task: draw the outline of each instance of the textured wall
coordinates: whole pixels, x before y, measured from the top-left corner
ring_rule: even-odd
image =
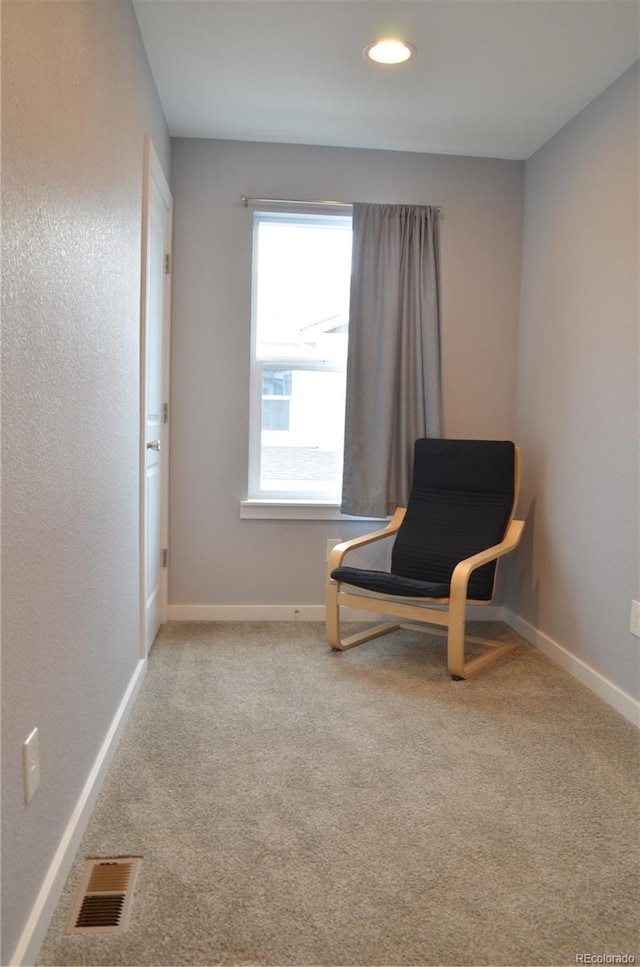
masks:
[[[638,501],[639,372],[638,367],[638,195],[639,93],[637,64],[573,120],[527,162],[521,323],[519,343],[517,433],[524,449],[523,507],[529,515],[529,526],[519,553],[519,582],[510,591],[511,605],[521,617],[626,691],[638,696],[638,640],[629,634],[630,601],[640,596],[638,561],[640,516]]]
[[[167,169],[170,145],[131,5],[119,2],[4,2],[2,8],[3,408],[2,603],[3,632],[2,731],[2,964],[8,963],[68,820],[138,661],[138,469],[140,242],[144,134],[149,132]],[[23,800],[21,744],[36,725],[40,734],[41,787],[28,807]]]
[[[443,205],[444,432],[453,436],[510,438],[514,432],[515,370],[522,216],[523,163],[517,162],[321,147],[173,139],[172,182],[175,203],[172,366],[171,549],[170,600],[172,604],[322,604],[326,539],[370,529],[371,525],[320,522],[239,520],[239,507],[247,484],[252,213],[238,205],[239,194],[272,197],[428,203]]]

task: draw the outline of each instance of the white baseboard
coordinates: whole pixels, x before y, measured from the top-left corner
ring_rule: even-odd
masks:
[[[300,621],[325,622],[325,605],[181,605],[173,604],[168,606],[168,619],[178,621],[202,621],[206,622],[233,621]],[[469,620],[502,620],[502,608],[495,606],[479,606],[468,609]],[[378,616],[371,612],[344,608],[343,613],[343,621],[375,621]]]
[[[52,917],[55,911],[93,808],[127,720],[145,676],[147,664],[146,659],[141,659],[138,663],[114,717],[63,835],[11,960],[13,967],[25,967],[34,963],[45,937]]]
[[[562,667],[636,726],[640,726],[640,702],[613,683],[557,642],[506,607],[503,611],[503,620],[528,641]]]
[[[323,605],[190,605],[169,604],[167,615],[169,620],[214,622],[229,621],[318,621],[323,622],[325,610]]]
[[[246,621],[300,621],[325,623],[325,605],[291,605],[168,605],[168,619],[178,621],[226,622]],[[344,609],[344,621],[376,621],[376,615],[369,612]]]

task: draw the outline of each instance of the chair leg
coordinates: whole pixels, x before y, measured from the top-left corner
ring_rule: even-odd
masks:
[[[399,628],[401,624],[393,622],[379,624],[342,639],[340,625],[340,607],[338,597],[338,582],[329,581],[326,596],[326,636],[328,643],[333,650],[344,651],[370,640],[388,633]]]
[[[465,663],[464,659],[465,643],[465,605],[463,601],[459,606],[452,603],[450,607],[447,640],[447,658],[448,670],[453,680],[461,680],[465,678]]]
[[[337,582],[330,579],[327,586],[326,597],[325,619],[326,623],[326,637],[330,646],[335,649],[339,648],[340,636],[339,620],[338,587]]]
[[[345,651],[358,645],[384,635],[398,629],[401,625],[398,623],[390,622],[371,626],[365,630],[339,640],[338,644],[330,646],[335,650]]]
[[[489,646],[485,653],[467,662],[464,667],[464,677],[466,678],[476,673],[487,666],[491,664],[501,657],[517,649],[518,645],[511,643],[501,644],[497,642],[484,642],[482,641],[478,643],[487,643]],[[472,641],[475,639],[467,639]]]
[[[502,643],[483,638],[469,636],[466,641],[483,645],[486,649],[484,653],[465,663],[465,615],[464,605],[459,609],[455,607],[451,609],[447,643],[447,656],[449,673],[454,680],[464,680],[492,663],[504,655],[516,649],[517,645],[513,643]]]

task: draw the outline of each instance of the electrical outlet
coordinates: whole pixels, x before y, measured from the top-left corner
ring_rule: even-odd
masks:
[[[635,636],[640,637],[640,602],[632,599],[631,606],[630,633]]]
[[[38,729],[35,727],[26,740],[23,745],[23,767],[25,798],[27,803],[29,803],[39,786],[40,780],[39,754],[39,746]]]

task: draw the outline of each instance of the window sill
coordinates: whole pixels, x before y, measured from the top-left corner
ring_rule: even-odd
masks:
[[[359,517],[343,514],[337,504],[322,501],[278,499],[246,499],[241,501],[240,510],[240,518],[246,519],[316,520],[339,520],[356,522],[370,520],[377,520],[381,518]]]

